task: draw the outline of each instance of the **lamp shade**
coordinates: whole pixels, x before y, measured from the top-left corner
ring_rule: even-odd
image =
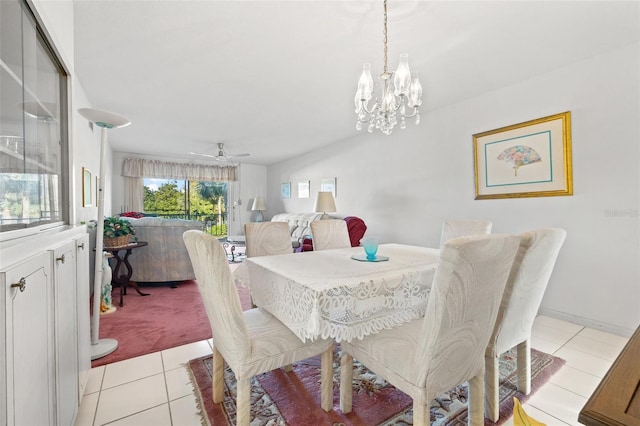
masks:
[[[321,191],[317,193],[317,195],[314,210],[316,212],[324,212],[322,213],[331,212],[336,212],[336,207],[334,199],[332,192],[328,191]]]
[[[262,211],[266,210],[266,206],[265,201],[263,197],[256,197],[253,202],[252,209],[252,211]]]

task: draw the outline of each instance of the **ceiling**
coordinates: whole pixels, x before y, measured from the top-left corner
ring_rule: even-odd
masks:
[[[124,1],[74,0],[75,71],[93,107],[118,113],[131,119],[133,125],[110,133],[109,141],[115,151],[160,156],[199,162],[207,159],[188,152],[217,154],[217,142],[224,142],[228,153],[251,153],[238,161],[253,164],[271,164],[357,135],[353,102],[357,81],[364,62],[371,62],[374,78],[382,72],[382,1],[250,1],[128,0]],[[422,115],[446,106],[637,41],[639,37],[639,2],[599,1],[417,1],[389,0],[389,69],[396,69],[399,53],[408,53],[412,72],[417,69],[424,89]]]

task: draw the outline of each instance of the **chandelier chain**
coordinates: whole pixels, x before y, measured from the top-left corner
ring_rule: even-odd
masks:
[[[387,66],[388,56],[387,57],[388,52],[387,41],[388,41],[387,36],[387,0],[384,0],[384,28],[383,32],[384,36],[383,38],[384,54],[383,61],[384,65],[383,72],[386,74],[388,70]]]

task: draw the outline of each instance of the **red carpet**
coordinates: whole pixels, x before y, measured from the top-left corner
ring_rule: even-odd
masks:
[[[354,378],[353,411],[345,415],[339,409],[339,358],[337,350],[334,359],[333,411],[325,412],[320,408],[319,361],[317,357],[293,365],[293,372],[288,373],[281,369],[260,375],[252,380],[251,411],[251,426],[265,426],[277,424],[300,425],[388,426],[412,424],[412,402],[410,398],[384,381],[354,360]],[[189,367],[195,392],[206,423],[210,425],[235,425],[235,379],[230,369],[225,370],[225,398],[223,404],[213,404],[211,382],[211,356],[190,360]],[[525,396],[516,390],[515,353],[504,354],[500,360],[500,424],[512,415],[514,396],[523,402],[536,392],[564,364],[564,360],[532,349],[532,393]],[[465,384],[441,395],[431,404],[431,425],[444,426],[467,425],[467,386]],[[495,424],[485,419],[486,426]]]
[[[117,308],[116,312],[100,316],[100,338],[115,338],[119,344],[117,350],[102,358],[92,361],[92,367],[111,363],[210,338],[212,334],[204,306],[196,282],[190,280],[178,284],[177,288],[170,288],[168,283],[140,285],[142,291],[151,295],[140,296],[130,287],[124,297],[124,306],[119,308],[119,289],[114,288],[112,294],[114,303]],[[248,289],[238,289],[244,310],[251,306]]]

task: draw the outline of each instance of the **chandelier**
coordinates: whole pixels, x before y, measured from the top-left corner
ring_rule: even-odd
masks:
[[[354,100],[357,117],[356,129],[361,130],[366,123],[368,132],[372,133],[374,128],[378,129],[385,135],[390,135],[398,121],[399,116],[401,130],[406,127],[405,119],[415,117],[416,126],[420,122],[419,107],[422,102],[422,87],[417,76],[412,80],[411,73],[408,63],[408,53],[401,54],[399,65],[395,72],[388,72],[387,63],[387,0],[384,0],[384,28],[383,32],[384,58],[384,65],[383,72],[380,76],[382,83],[382,93],[381,98],[376,98],[375,103],[369,108],[369,101],[372,97],[373,87],[373,81],[371,73],[371,64],[365,62],[358,84]]]

